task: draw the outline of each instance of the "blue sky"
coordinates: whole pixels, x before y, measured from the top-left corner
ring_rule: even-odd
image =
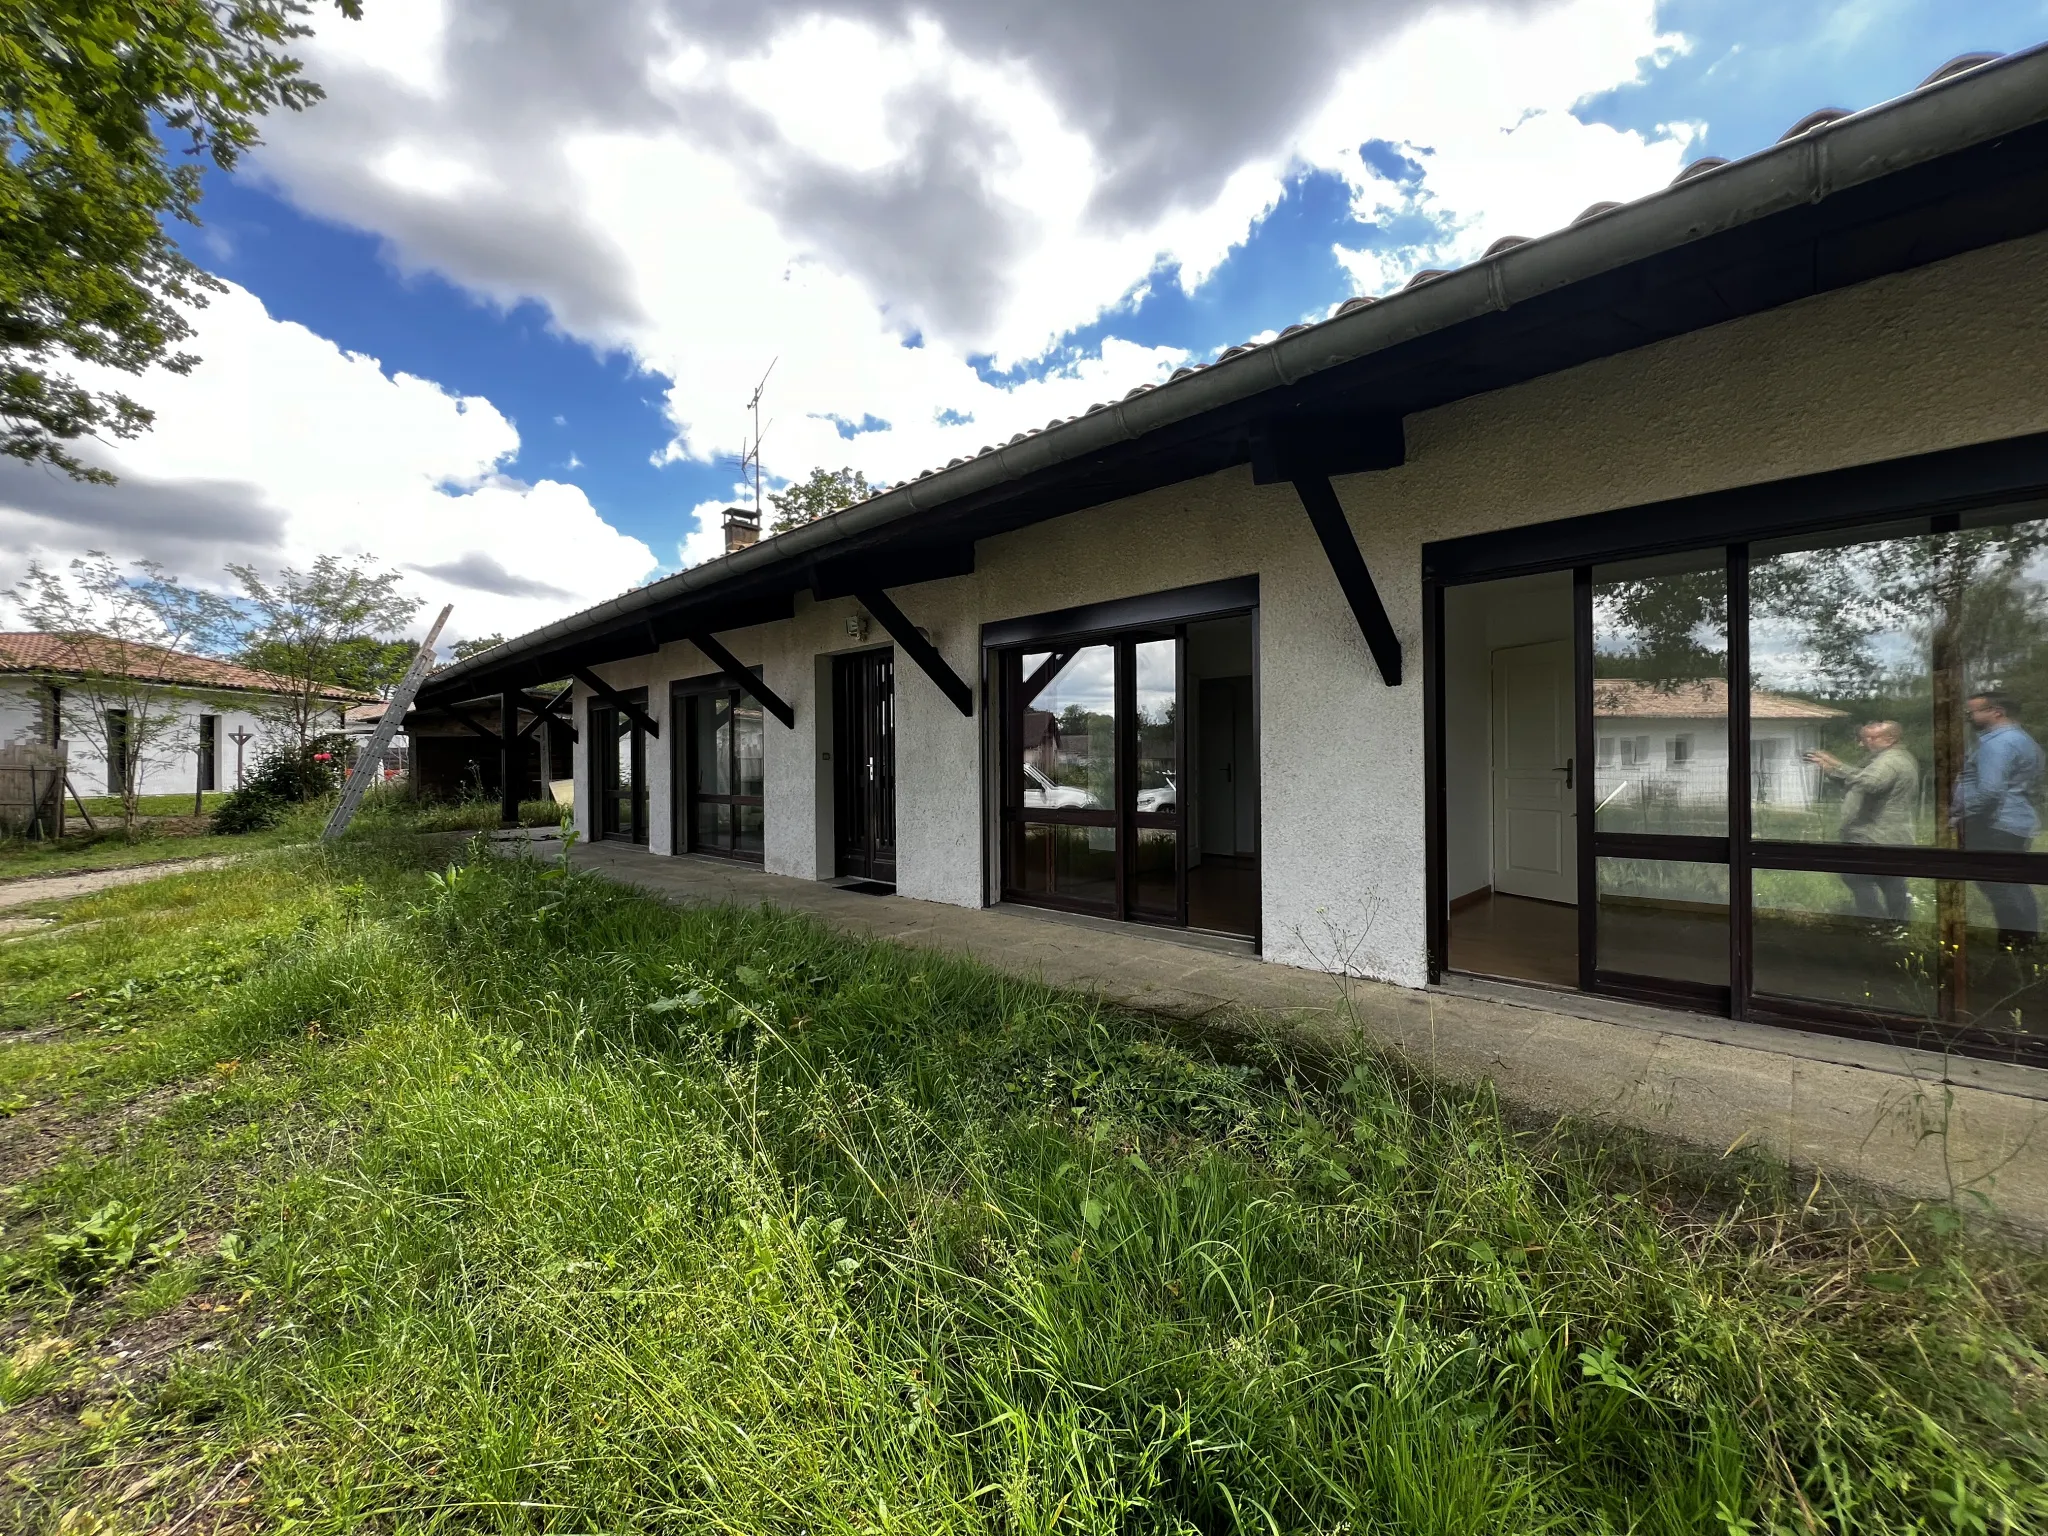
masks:
[[[1300,83],[1328,94],[1288,119],[1290,56],[1219,38],[1217,69],[1247,81],[1241,122],[1175,116],[1190,93],[1146,75],[1144,35],[1102,59],[1167,149],[1138,156],[1130,125],[1091,122],[1059,35],[986,43],[973,7],[898,31],[792,13],[703,45],[723,74],[661,75],[641,103],[598,54],[609,20],[574,36],[475,44],[462,22],[487,0],[369,0],[371,26],[323,30],[310,61],[330,101],[271,130],[272,144],[243,175],[213,178],[192,254],[240,290],[201,327],[204,382],[165,388],[165,438],[118,462],[136,494],[217,485],[267,510],[274,559],[325,547],[369,547],[457,597],[457,633],[532,624],[707,552],[709,512],[732,496],[747,390],[773,358],[767,466],[786,477],[838,461],[897,478],[1331,306],[1471,255],[1499,233],[1543,234],[1598,196],[1639,196],[1688,159],[1760,150],[1814,106],[1862,107],[1907,90],[1952,55],[2048,41],[2048,0],[1894,0],[1799,5],[1669,0],[1558,0],[1514,21],[1417,3],[1404,9],[1409,31]],[[63,552],[65,515],[21,503],[13,525],[0,515],[0,556]],[[233,519],[198,518],[171,553],[194,565],[235,554]],[[621,60],[634,61],[636,13],[671,0],[616,0]],[[105,542],[115,514],[69,540]],[[1316,0],[1280,10],[1313,27]]]

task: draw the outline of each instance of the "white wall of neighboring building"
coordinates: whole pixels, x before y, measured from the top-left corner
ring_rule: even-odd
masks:
[[[267,746],[272,731],[248,693],[221,693],[160,698],[151,704],[152,716],[173,718],[175,722],[153,736],[142,756],[139,792],[146,795],[193,794],[197,786],[201,715],[218,716],[215,786],[223,791],[236,789],[237,747],[233,737],[240,730],[250,735],[240,751],[244,772],[253,771]],[[44,740],[46,695],[40,685],[24,678],[0,678],[0,743]],[[77,794],[89,797],[110,793],[101,742],[82,735],[70,717],[85,701],[73,690],[65,700],[68,773]]]
[[[1337,489],[1407,658],[1402,687],[1384,686],[1291,487],[1256,487],[1243,467],[982,541],[973,575],[894,590],[892,596],[979,691],[981,624],[1238,576],[1260,578],[1258,698],[1261,782],[1263,954],[1273,960],[1421,985],[1426,976],[1422,544],[2048,430],[2048,238],[2036,236],[1781,308],[1408,418],[1405,466],[1337,481]],[[963,719],[926,677],[898,653],[898,887],[906,895],[970,906],[991,899],[988,721]],[[798,603],[794,618],[719,637],[797,709],[796,729],[767,722],[767,870],[810,880],[831,875],[829,655],[854,646],[844,630],[856,602]],[[716,670],[685,643],[599,669],[615,688],[645,685],[664,738],[649,747],[651,850],[670,848],[670,681]],[[591,828],[587,728],[579,750],[578,825]]]

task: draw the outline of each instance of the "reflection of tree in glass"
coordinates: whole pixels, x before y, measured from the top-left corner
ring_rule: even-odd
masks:
[[[1757,562],[1751,573],[1752,610],[1799,634],[1807,649],[1806,664],[1822,691],[1834,698],[1871,698],[1897,694],[1900,681],[1925,687],[1930,671],[1957,670],[1956,687],[1995,687],[2048,704],[2048,605],[2044,605],[2042,584],[2029,568],[2048,545],[2048,521],[1792,552]],[[1912,660],[1885,655],[1884,637],[1897,635],[1918,641]]]
[[[1596,635],[1600,642],[1597,671],[1600,676],[1648,681],[1666,689],[1725,675],[1727,608],[1725,570],[1716,568],[1602,583],[1596,591]]]
[[[2048,522],[2033,521],[1792,552],[1756,562],[1751,571],[1752,612],[1803,647],[1797,692],[1848,703],[1863,720],[1896,719],[1924,773],[1923,810],[1938,847],[1959,845],[1946,810],[1969,749],[1965,704],[1975,692],[1996,689],[2013,696],[2023,717],[2048,711],[2048,591],[2035,570],[2048,543]],[[1954,1017],[1973,1009],[1972,989],[1982,991],[1981,963],[1968,958],[1967,886],[1943,881],[1937,888],[1938,943],[1948,962],[1943,1008]],[[2022,719],[2022,728],[2039,733],[2037,720]]]

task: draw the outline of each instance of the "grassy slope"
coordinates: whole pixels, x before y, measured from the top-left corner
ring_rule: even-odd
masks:
[[[1270,1049],[1216,1062],[1144,1021],[946,958],[842,941],[772,913],[674,912],[626,892],[522,863],[428,874],[364,846],[133,887],[76,906],[93,927],[0,948],[0,1028],[65,1031],[0,1046],[0,1124],[21,1186],[2,1241],[16,1316],[0,1437],[19,1525],[137,1530],[232,1500],[259,1524],[313,1530],[1695,1532],[2032,1530],[2048,1519],[2047,1265],[1927,1218],[1896,1227],[1820,1218],[1763,1181],[1701,1202],[1685,1183],[1581,1139],[1514,1132],[1487,1098],[1408,1082],[1369,1057],[1311,1070]],[[148,1328],[216,1343],[126,1379],[109,1343]],[[34,1166],[61,1125],[85,1138],[66,1158]]]

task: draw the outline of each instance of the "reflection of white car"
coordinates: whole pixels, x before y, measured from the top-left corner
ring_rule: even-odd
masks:
[[[1022,765],[1026,780],[1023,796],[1025,808],[1060,809],[1095,809],[1096,801],[1084,787],[1056,784],[1035,766],[1027,762]]]
[[[1140,791],[1135,800],[1135,809],[1142,813],[1173,814],[1177,808],[1177,787],[1170,776],[1164,785]]]

